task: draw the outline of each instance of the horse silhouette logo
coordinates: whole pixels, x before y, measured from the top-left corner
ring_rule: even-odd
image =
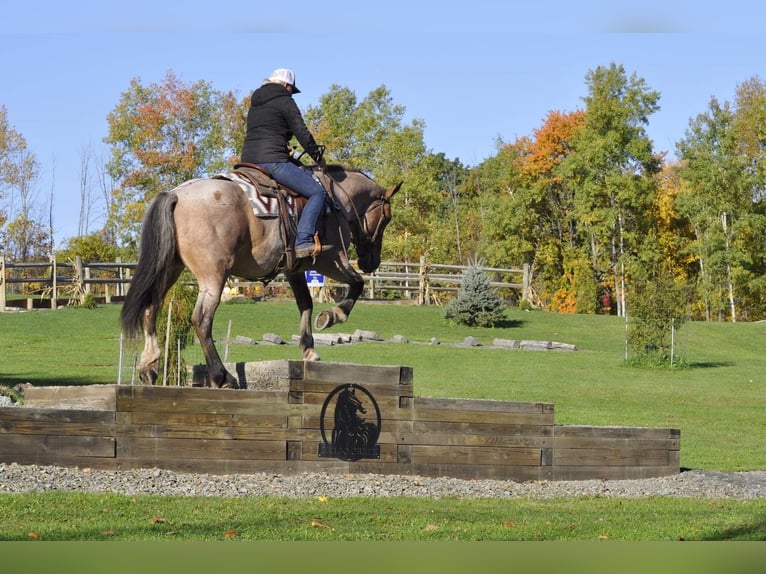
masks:
[[[380,433],[381,417],[379,408],[373,396],[364,387],[354,384],[346,384],[335,388],[326,398],[322,408],[320,425],[323,442],[319,446],[319,456],[349,461],[354,461],[364,458],[380,458],[380,447],[376,444]],[[328,408],[334,404],[334,412],[332,419],[334,424],[328,441],[325,422],[328,417]],[[368,422],[366,417],[370,414],[374,410],[375,422]]]

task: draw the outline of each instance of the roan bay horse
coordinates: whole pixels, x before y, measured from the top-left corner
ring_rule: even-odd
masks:
[[[143,384],[154,384],[158,376],[160,353],[156,330],[157,313],[168,291],[186,266],[197,279],[199,292],[192,315],[192,322],[206,360],[211,386],[237,388],[239,382],[225,369],[212,338],[213,321],[227,278],[234,276],[247,280],[267,280],[283,272],[291,287],[300,313],[300,348],[304,360],[320,360],[314,346],[311,322],[314,305],[304,275],[309,268],[348,285],[344,298],[334,307],[319,313],[314,326],[318,331],[345,321],[363,290],[364,280],[349,262],[347,251],[351,241],[356,249],[358,267],[365,273],[373,272],[380,264],[383,233],[391,217],[390,201],[402,183],[386,190],[361,172],[330,165],[320,176],[336,208],[326,210],[318,225],[323,244],[333,245],[333,249],[299,261],[297,266],[283,270],[285,247],[278,220],[260,218],[255,215],[246,193],[234,182],[224,179],[195,179],[170,191],[160,193],[150,204],[143,220],[138,261],[121,313],[123,332],[131,337],[143,332],[144,346],[139,363],[139,377]]]

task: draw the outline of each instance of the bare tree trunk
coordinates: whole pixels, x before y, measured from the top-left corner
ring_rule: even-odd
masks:
[[[736,322],[736,312],[734,296],[734,287],[732,277],[731,266],[729,258],[730,248],[730,241],[727,217],[727,213],[723,212],[721,216],[721,221],[725,240],[726,266],[728,295],[730,311],[730,317],[732,322]]]

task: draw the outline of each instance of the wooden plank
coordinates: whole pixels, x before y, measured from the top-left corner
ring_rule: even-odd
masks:
[[[676,429],[668,428],[627,427],[617,426],[607,426],[603,427],[571,425],[556,425],[554,429],[554,434],[557,438],[564,437],[586,437],[648,439],[680,439],[680,430]]]
[[[408,432],[405,425],[409,422],[411,426],[409,432],[421,434],[494,435],[507,437],[520,436],[536,436],[553,437],[553,425],[487,423],[481,422],[466,422],[432,421],[414,420],[416,421],[402,421],[398,424],[402,432]]]
[[[50,423],[73,424],[90,424],[95,425],[112,424],[116,421],[114,412],[95,410],[60,409],[44,408],[31,408],[26,406],[20,407],[0,407],[0,425],[5,423],[9,425],[19,422],[38,422],[42,424]]]
[[[474,411],[508,413],[543,414],[553,414],[553,405],[546,403],[532,403],[501,401],[485,399],[462,399],[440,398],[431,398],[415,397],[414,408],[420,410],[447,410],[452,409],[464,411]]]
[[[176,412],[157,412],[135,411],[130,413],[130,417],[126,422],[130,424],[140,425],[146,424],[183,425],[216,426],[241,428],[254,427],[287,428],[288,416],[284,414],[257,414],[253,415],[233,414],[196,413]]]
[[[116,428],[114,424],[105,424],[97,423],[93,424],[85,423],[73,423],[56,421],[52,422],[24,421],[13,421],[12,425],[6,421],[0,421],[0,441],[4,440],[3,438],[6,434],[27,435],[83,436],[113,436]]]
[[[422,445],[408,445],[409,455],[409,461],[413,464],[451,464],[504,466],[523,466],[528,465],[539,466],[541,462],[541,448],[507,448],[485,447],[453,447]]]
[[[486,465],[424,464],[412,463],[411,469],[412,474],[431,477],[440,477],[444,476],[467,480],[509,480],[520,482],[535,480],[542,480],[541,467],[533,465]]]
[[[319,446],[322,442],[321,440],[311,441],[307,440],[303,441],[302,460],[311,461],[338,460],[332,457],[320,457],[318,454]],[[380,450],[380,459],[362,459],[365,460],[377,460],[385,462],[397,462],[397,444],[379,444]]]
[[[71,456],[65,453],[37,452],[27,452],[11,454],[4,454],[0,451],[0,462],[7,463],[13,463],[25,465],[36,465],[73,467],[103,469],[117,469],[117,459],[112,457]]]
[[[492,423],[526,425],[553,425],[553,414],[519,413],[496,411],[459,410],[450,408],[444,409],[426,409],[416,405],[413,410],[412,419],[420,421],[439,421],[481,423]]]
[[[381,396],[375,395],[373,391],[372,394],[382,414],[385,413],[388,417],[393,417],[392,413],[402,412],[404,416],[411,417],[411,411],[408,409],[400,409],[397,396]],[[303,393],[303,404],[317,407],[319,412],[327,398],[327,394],[317,393]],[[362,403],[366,403],[370,399],[361,392]],[[368,411],[368,418],[371,413]]]
[[[398,385],[409,386],[412,381],[412,368],[403,366],[389,366],[339,363],[320,361],[309,361],[304,364],[303,379],[307,381],[326,382],[340,384],[359,383],[364,386],[389,385]]]
[[[668,450],[662,449],[596,448],[592,449],[554,449],[553,466],[597,466],[601,467],[612,466],[665,466],[669,465]]]
[[[42,409],[23,407],[0,408],[0,441],[4,434],[16,434],[70,436],[113,436],[115,428],[115,417],[113,412],[89,410],[59,409]]]
[[[290,390],[292,392],[320,393],[326,396],[339,386],[346,384],[354,384],[364,388],[377,398],[380,396],[411,397],[413,391],[411,387],[395,384],[369,384],[365,382],[352,382],[344,383],[309,380],[291,381]]]
[[[83,457],[114,457],[116,453],[114,437],[42,435],[16,434],[5,434],[0,441],[0,452],[4,455],[27,455],[31,453],[35,453],[46,456],[39,459],[47,458],[54,461],[59,455]]]
[[[261,427],[235,427],[151,424],[153,425],[135,425],[119,426],[117,430],[117,436],[119,440],[130,438],[144,438],[202,440],[210,439],[234,441],[248,440],[255,441],[297,441],[309,439],[317,440],[321,434],[316,430],[310,429],[296,429]]]
[[[80,410],[89,409],[113,411],[115,407],[116,397],[116,385],[82,385],[39,387],[29,385],[24,390],[24,405],[28,408],[76,409]]]
[[[290,410],[286,394],[278,391],[257,391],[218,389],[205,389],[185,387],[140,387],[136,386],[118,390],[116,411],[167,412],[190,412],[216,414],[287,414]]]
[[[524,448],[528,447],[537,448],[549,447],[550,437],[536,436],[518,436],[455,434],[421,434],[398,434],[398,443],[406,445],[426,445],[455,447],[466,446],[515,448],[520,447]]]
[[[587,466],[553,466],[550,480],[590,480],[594,479],[609,480],[632,480],[670,476],[679,473],[678,467],[670,466],[605,466],[601,467]]]
[[[117,445],[117,456],[121,458],[137,458],[155,461],[153,465],[161,467],[169,461],[175,459],[217,459],[224,460],[228,459],[257,460],[285,460],[287,455],[286,441],[244,440],[156,438],[120,436]]]
[[[678,439],[666,438],[622,438],[600,437],[578,437],[564,438],[556,436],[552,440],[553,448],[560,449],[595,449],[602,448],[643,450],[648,449],[680,450],[680,442]]]
[[[293,475],[303,473],[325,473],[342,475],[349,472],[349,462],[336,460],[312,461],[293,461],[225,459],[169,459],[162,465],[163,469],[181,472],[207,473],[217,475],[225,475],[239,473],[261,473]],[[121,460],[118,468],[122,469],[139,468],[157,468],[153,459],[131,458]],[[277,496],[290,494],[280,490],[279,485],[275,483],[272,495]]]

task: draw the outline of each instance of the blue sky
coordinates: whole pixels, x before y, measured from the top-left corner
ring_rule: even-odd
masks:
[[[638,3],[548,1],[532,3],[473,1],[469,7],[449,8],[443,3],[390,0],[384,3],[337,0],[309,4],[268,2],[268,6],[222,5],[191,0],[181,5],[136,0],[113,7],[102,1],[41,2],[6,5],[0,24],[0,104],[6,107],[10,125],[22,134],[43,167],[37,186],[40,204],[53,195],[54,234],[58,244],[76,233],[80,206],[80,176],[83,151],[90,147],[98,153],[107,130],[106,118],[134,77],[146,85],[161,81],[169,70],[186,82],[209,81],[215,89],[246,95],[275,67],[293,67],[302,93],[295,97],[300,108],[316,105],[333,83],[352,89],[360,100],[382,84],[390,90],[394,103],[406,107],[406,119],[424,120],[426,147],[473,166],[495,153],[497,138],[507,141],[533,133],[551,110],[572,111],[582,106],[587,71],[613,62],[636,74],[661,95],[660,110],[650,118],[648,132],[657,149],[672,152],[693,117],[706,111],[711,97],[732,101],[737,85],[755,76],[766,79],[766,52],[761,27],[766,9],[737,0],[727,2],[648,0]]]

